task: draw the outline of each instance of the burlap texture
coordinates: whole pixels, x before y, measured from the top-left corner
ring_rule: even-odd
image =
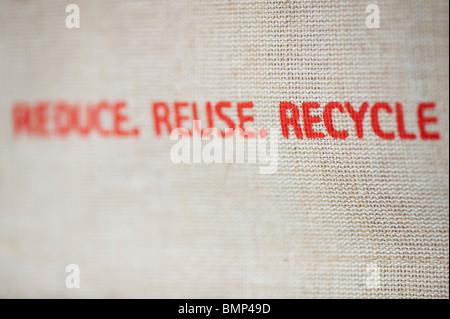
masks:
[[[448,298],[449,232],[449,139],[448,132],[449,82],[448,1],[248,1],[77,1],[81,11],[81,29],[66,29],[66,1],[1,1],[0,12],[0,297],[167,297],[374,298]],[[278,105],[280,101],[307,102],[351,101],[357,108],[365,101],[403,102],[406,126],[417,134],[416,106],[421,101],[436,101],[437,128],[442,138],[437,141],[382,140],[370,131],[370,118],[365,118],[365,139],[357,139],[351,119],[342,115],[336,123],[350,130],[348,140],[279,138],[279,169],[275,175],[260,175],[255,164],[172,164],[169,155],[171,144],[167,136],[155,138],[149,104],[154,101],[254,101],[255,127],[280,128]],[[127,100],[131,121],[141,127],[141,137],[127,139],[92,137],[48,138],[14,137],[10,112],[15,101],[63,100],[72,101]],[[81,268],[81,289],[65,288],[65,266],[74,263]],[[365,7],[372,2],[380,6],[380,29],[367,29]],[[366,287],[366,266],[374,263],[380,270],[380,288]],[[384,126],[395,128],[395,118],[384,117]]]

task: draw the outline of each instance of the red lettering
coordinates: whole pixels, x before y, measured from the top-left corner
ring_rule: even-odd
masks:
[[[159,136],[161,135],[161,128],[160,126],[163,122],[166,126],[168,134],[170,134],[172,130],[169,119],[169,108],[166,103],[162,102],[156,102],[154,103],[153,104],[153,113],[155,129],[156,135]],[[159,110],[163,110],[163,115],[162,113],[161,115]]]
[[[253,122],[255,117],[251,116],[244,116],[243,111],[244,108],[253,108],[253,102],[240,102],[242,103],[237,103],[237,109],[239,121],[239,127],[243,132],[247,134],[248,133],[248,137],[253,138],[257,137],[256,136],[255,132],[247,132],[244,127],[244,123],[247,122]]]
[[[214,127],[214,124],[212,110],[212,106],[210,102],[207,102],[206,106],[206,110],[208,123],[208,127]]]
[[[220,101],[222,102],[218,102],[215,107],[216,112],[219,118],[225,122],[228,126],[228,128],[232,128],[234,131],[235,127],[235,123],[227,116],[222,112],[222,108],[231,108],[231,103],[227,101]],[[222,136],[224,135],[224,134],[221,130]]]
[[[31,112],[35,114],[31,117],[32,123],[32,127],[35,134],[43,136],[48,136],[47,123],[48,125],[48,103],[46,102],[41,102],[34,108],[35,109]]]
[[[97,113],[96,106],[91,106],[90,104],[87,108],[86,113],[86,121],[84,125],[82,123],[82,113],[83,113],[80,106],[76,105],[72,110],[73,118],[72,120],[74,128],[78,131],[81,136],[86,136],[90,133],[91,129],[95,127],[97,120],[96,115],[97,117]],[[103,135],[108,135],[107,132]]]
[[[400,139],[416,139],[416,135],[413,133],[408,133],[405,128],[404,119],[403,108],[402,104],[398,103],[396,103],[396,116],[398,131]]]
[[[301,127],[299,123],[299,111],[298,107],[294,104],[289,102],[280,102],[279,108],[280,116],[280,122],[282,130],[282,133],[285,138],[289,138],[289,125],[293,126],[296,137],[303,140],[303,135]],[[291,110],[292,117],[287,117],[287,110]]]
[[[139,131],[136,127],[132,131],[128,131],[124,130],[121,126],[121,123],[127,122],[129,117],[120,112],[124,108],[126,108],[126,102],[116,102],[114,106],[114,133],[118,136],[120,136],[137,135]]]
[[[68,104],[64,102],[60,102],[55,106],[54,111],[54,118],[55,130],[57,135],[64,136],[68,135],[70,131],[72,128],[73,123],[72,116],[73,113]]]
[[[348,137],[348,133],[346,130],[338,131],[334,129],[332,118],[332,112],[334,109],[338,109],[340,113],[344,113],[344,109],[343,107],[340,103],[336,102],[329,102],[325,107],[323,114],[323,118],[325,126],[329,135],[336,139],[345,139]]]
[[[31,133],[30,116],[30,110],[28,106],[24,103],[16,103],[13,108],[12,111],[13,122],[14,128],[14,134],[17,135],[23,130],[25,130],[29,134]]]
[[[380,126],[378,114],[380,109],[386,110],[385,111],[390,115],[393,111],[389,104],[384,102],[379,102],[381,103],[375,103],[371,110],[371,119],[372,127],[374,131],[374,133],[384,139],[391,140],[395,138],[395,133],[393,132],[384,132],[381,128]]]
[[[417,110],[418,124],[420,132],[421,138],[425,140],[436,140],[440,139],[440,135],[439,132],[427,132],[426,129],[426,124],[428,123],[432,123],[436,124],[438,121],[437,117],[425,117],[424,112],[425,110],[430,109],[435,109],[435,104],[436,103],[433,102],[429,103],[420,103]]]
[[[364,135],[363,128],[363,122],[365,115],[366,112],[369,106],[368,102],[364,102],[361,106],[358,112],[357,113],[349,102],[347,102],[344,104],[351,117],[355,124],[355,127],[357,135],[359,139],[362,139]]]
[[[183,127],[183,126],[182,122],[189,119],[189,117],[181,114],[180,110],[183,108],[185,108],[189,105],[188,104],[187,102],[176,102],[174,103],[175,115],[175,124],[177,128],[179,128]]]
[[[104,136],[108,136],[112,133],[103,128],[101,124],[101,112],[104,111],[109,111],[109,106],[107,102],[105,101],[101,101],[94,110],[93,115],[93,121],[92,126],[97,128],[97,131],[98,129],[100,135]]]
[[[316,109],[320,108],[320,107],[319,103],[304,102],[302,105],[303,118],[305,134],[307,138],[313,138],[311,139],[320,138],[324,138],[325,134],[322,132],[315,132],[312,128],[312,124],[321,122],[321,118],[318,116],[311,116],[310,114],[310,110],[312,109]]]

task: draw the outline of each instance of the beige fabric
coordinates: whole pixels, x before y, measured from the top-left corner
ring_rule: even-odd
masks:
[[[0,297],[155,297],[386,298],[449,298],[449,167],[448,129],[449,85],[448,1],[248,1],[76,1],[81,11],[81,29],[65,28],[65,1],[0,1]],[[279,138],[279,171],[273,175],[260,175],[255,164],[172,164],[169,157],[171,143],[166,136],[156,139],[150,115],[150,103],[154,101],[254,101],[255,127],[279,127],[279,101],[304,102],[350,101],[359,107],[363,101],[403,102],[407,127],[417,133],[416,117],[417,102],[436,101],[440,141],[383,141],[367,128],[365,139],[357,140],[350,118],[342,116],[339,123],[349,129],[349,140],[300,140]],[[10,113],[14,101],[59,100],[94,102],[105,98],[112,101],[124,99],[128,102],[131,121],[142,128],[139,139],[98,138],[14,138]],[[81,289],[65,288],[65,266],[74,263],[81,267]],[[365,7],[372,2],[380,6],[380,29],[367,29]],[[380,287],[376,289],[366,286],[366,267],[372,263],[380,268]],[[386,125],[395,127],[394,119],[385,117]],[[364,127],[371,127],[368,116]]]

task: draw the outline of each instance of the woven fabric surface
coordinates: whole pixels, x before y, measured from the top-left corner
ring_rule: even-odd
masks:
[[[65,27],[66,1],[1,1],[0,8],[0,297],[86,297],[295,298],[449,298],[449,48],[448,1],[197,1],[76,1],[80,9],[80,29],[69,29]],[[280,128],[279,101],[320,103],[321,107],[331,101],[348,101],[358,107],[364,102],[402,102],[406,127],[418,135],[416,108],[419,102],[435,102],[439,140],[382,140],[370,130],[370,117],[364,118],[365,137],[358,140],[351,117],[339,116],[334,123],[349,130],[349,139],[298,139],[293,135],[279,138],[279,167],[275,174],[261,175],[256,164],[175,164],[170,161],[171,142],[167,136],[155,136],[151,114],[151,101],[177,101],[253,101],[254,128]],[[104,100],[127,100],[130,121],[142,129],[139,138],[103,138],[99,136],[56,138],[16,137],[13,132],[11,110],[15,101],[55,101],[61,99],[83,103]],[[67,289],[65,266],[74,263],[80,266],[80,289]],[[366,7],[373,2],[380,7],[380,28],[366,28]],[[367,286],[368,266],[378,269],[379,286]],[[394,116],[382,117],[386,129],[397,128]],[[326,131],[322,123],[317,123],[317,130]]]

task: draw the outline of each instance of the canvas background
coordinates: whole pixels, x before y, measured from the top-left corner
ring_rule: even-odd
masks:
[[[66,29],[65,24],[67,1],[0,1],[0,297],[151,297],[385,298],[448,297],[449,233],[449,158],[448,137],[449,82],[448,1],[198,1],[76,1],[81,11],[81,29]],[[385,141],[375,136],[370,127],[370,118],[366,115],[364,140],[357,140],[351,119],[342,115],[336,123],[348,129],[351,136],[345,141],[280,139],[279,171],[273,175],[258,175],[258,164],[173,165],[169,160],[170,140],[154,136],[149,104],[154,100],[219,101],[254,101],[255,127],[279,127],[278,101],[304,102],[350,101],[357,108],[365,101],[403,102],[407,128],[418,134],[416,119],[417,102],[435,101],[440,141]],[[140,139],[68,138],[13,138],[10,109],[15,101],[60,100],[91,101],[126,99],[131,121],[141,127]],[[65,288],[66,264],[77,263],[81,270],[81,289]],[[367,29],[365,7],[372,2],[380,6],[380,29]],[[366,288],[366,265],[374,262],[381,271],[381,288]],[[394,118],[384,117],[384,126],[395,128]]]

